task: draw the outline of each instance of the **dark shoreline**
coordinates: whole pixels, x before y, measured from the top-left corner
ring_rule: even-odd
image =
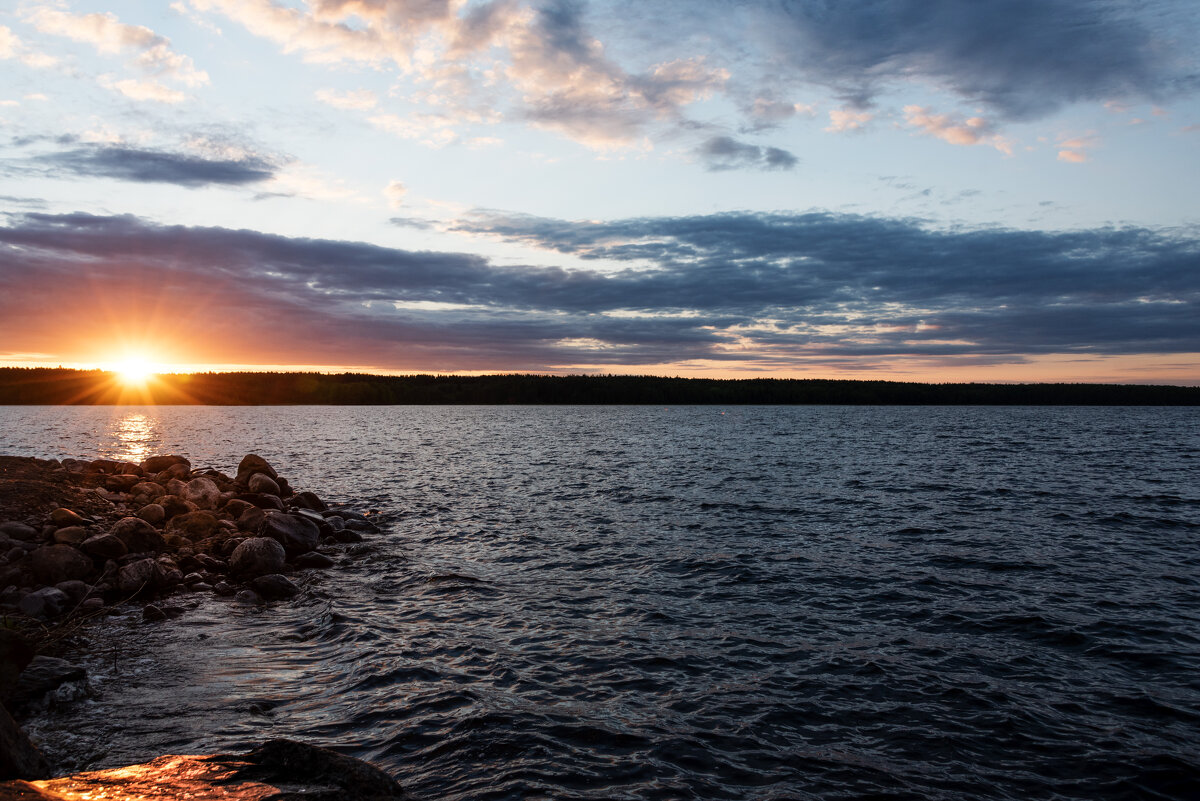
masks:
[[[115,373],[54,368],[0,368],[0,405],[669,405],[811,405],[1200,406],[1200,386],[1045,383],[1023,384],[961,383],[928,383],[856,380],[751,378],[743,379],[673,378],[651,376],[579,375],[390,376],[347,373],[341,374],[256,372],[169,374],[153,376],[141,384],[129,385]]]
[[[147,624],[169,621],[208,596],[225,596],[230,603],[261,604],[290,598],[300,593],[289,577],[334,565],[343,552],[366,548],[363,535],[380,531],[364,514],[328,505],[311,491],[294,491],[266,460],[251,453],[242,459],[235,478],[212,469],[194,469],[183,456],[155,456],[138,463],[107,460],[53,460],[0,455],[0,737],[0,799],[62,799],[75,793],[113,790],[145,798],[206,797],[205,786],[241,799],[240,791],[229,793],[229,782],[267,782],[300,794],[328,790],[331,798],[401,797],[400,787],[384,773],[360,761],[302,743],[273,740],[246,754],[205,757],[162,756],[140,767],[76,774],[48,781],[56,770],[20,730],[18,722],[39,710],[60,687],[87,684],[87,670],[59,657],[77,657],[89,651],[89,624],[111,615],[138,611]]]

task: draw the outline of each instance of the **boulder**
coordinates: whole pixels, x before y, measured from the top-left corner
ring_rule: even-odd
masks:
[[[218,530],[220,522],[210,511],[198,510],[173,517],[167,525],[166,531],[170,534],[184,537],[193,541],[197,541],[212,536],[214,532]]]
[[[169,519],[177,515],[183,514],[197,510],[196,506],[176,495],[165,495],[159,499],[158,503],[163,507],[167,518]]]
[[[144,505],[153,502],[157,500],[166,494],[166,489],[161,485],[154,482],[142,481],[132,486],[129,491],[134,503],[138,505]]]
[[[294,566],[301,568],[327,568],[332,567],[335,563],[332,558],[324,554],[319,553],[315,551],[311,551],[297,556],[293,561]]]
[[[157,605],[149,604],[143,607],[143,620],[149,622],[155,622],[167,619],[167,613]]]
[[[56,588],[65,593],[68,597],[71,604],[78,604],[88,595],[91,590],[91,586],[87,583],[79,580],[68,580],[56,584]]]
[[[51,774],[49,766],[42,754],[30,742],[4,707],[0,704],[0,779],[17,779],[34,780],[48,778]],[[0,786],[0,794],[7,797],[37,799],[40,794],[18,795],[26,791],[21,787],[17,787],[9,797],[8,782],[2,782]]]
[[[164,486],[167,494],[184,498],[188,483],[178,478],[172,478],[165,482]]]
[[[128,549],[118,537],[108,533],[93,536],[83,542],[80,547],[84,552],[96,558],[107,559],[116,559],[128,553]]]
[[[190,462],[185,457],[177,455],[161,455],[149,457],[141,463],[142,471],[146,474],[156,474],[161,472],[176,464],[183,464],[190,472]]]
[[[142,482],[142,477],[130,474],[117,474],[105,478],[104,485],[106,489],[112,492],[128,493],[135,486]]]
[[[136,553],[157,550],[161,550],[166,546],[162,536],[154,526],[139,517],[125,517],[115,523],[108,533],[120,539],[130,553]]]
[[[14,540],[28,541],[36,539],[38,535],[38,530],[26,524],[14,521],[0,523],[0,533]]]
[[[327,511],[328,507],[315,493],[308,491],[303,491],[292,496],[291,503],[300,508],[308,509],[319,512]]]
[[[158,503],[148,503],[139,509],[136,516],[150,524],[156,526],[161,525],[166,519],[166,512],[164,507]]]
[[[257,577],[251,581],[250,585],[259,596],[265,600],[278,600],[292,597],[298,593],[298,588],[286,576],[276,573]]]
[[[285,507],[280,497],[274,495],[257,493],[242,493],[237,496],[237,499],[246,501],[259,508],[270,510],[283,511]]]
[[[117,575],[117,588],[122,595],[129,597],[151,594],[159,589],[164,582],[165,576],[162,567],[155,559],[145,558],[131,563],[120,568]]]
[[[263,473],[255,473],[248,478],[247,487],[251,493],[272,495],[278,497],[281,493],[280,488],[275,480]]]
[[[235,498],[230,498],[221,509],[233,519],[237,520],[247,509],[258,508],[249,503],[249,502]]]
[[[320,533],[316,524],[309,520],[275,511],[271,511],[266,513],[260,532],[264,536],[277,540],[282,544],[289,556],[295,556],[315,549],[320,539]]]
[[[69,526],[55,530],[53,537],[56,543],[78,546],[89,537],[87,530],[81,526]]]
[[[238,468],[236,481],[240,484],[245,484],[254,473],[262,473],[273,479],[278,478],[278,474],[264,458],[255,454],[247,454],[240,462]]]
[[[44,619],[57,617],[67,610],[70,600],[66,593],[54,587],[44,587],[27,594],[21,599],[19,606],[22,613],[30,617]]]
[[[285,568],[285,549],[277,540],[267,537],[254,537],[244,541],[237,546],[231,555],[229,564],[232,571],[243,575],[260,576],[279,572]]]
[[[86,525],[88,521],[72,510],[64,508],[60,508],[53,510],[50,514],[50,521],[56,526],[62,527],[76,525]]]
[[[30,564],[34,577],[43,584],[53,585],[63,581],[86,578],[93,573],[93,560],[76,548],[66,544],[56,544],[40,547],[30,555]]]
[[[53,692],[66,682],[85,680],[87,674],[86,669],[59,658],[38,654],[29,664],[21,674],[13,693],[13,704],[14,710],[36,705],[48,694]]]
[[[154,480],[160,483],[166,484],[173,480],[180,480],[189,478],[191,471],[190,466],[181,463],[172,465],[154,476]]]
[[[213,510],[219,508],[221,501],[221,492],[213,480],[207,477],[202,476],[193,479],[187,483],[181,495],[184,499],[193,503],[200,509]]]

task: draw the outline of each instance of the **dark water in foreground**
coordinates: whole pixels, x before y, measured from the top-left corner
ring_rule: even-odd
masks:
[[[184,452],[198,465],[231,470],[247,450],[265,454],[297,486],[385,513],[391,524],[372,549],[327,572],[305,576],[299,601],[257,609],[208,598],[171,626],[114,620],[104,646],[90,658],[100,696],[37,721],[35,732],[58,759],[108,767],[160,754],[239,749],[270,735],[300,737],[373,760],[397,775],[418,799],[1200,798],[1200,425],[1196,410],[1083,408],[470,408],[225,408],[89,409],[0,407],[0,451],[59,457]]]

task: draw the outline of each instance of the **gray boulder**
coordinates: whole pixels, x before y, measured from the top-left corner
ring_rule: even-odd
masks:
[[[137,595],[151,594],[159,589],[165,581],[165,575],[163,569],[155,559],[145,558],[131,563],[120,568],[117,575],[117,589],[124,595],[130,597]]]
[[[254,473],[262,473],[273,479],[277,479],[278,475],[272,466],[263,458],[255,454],[247,454],[241,461],[238,467],[236,480],[240,484],[245,484]]]
[[[158,503],[148,503],[139,509],[136,516],[152,525],[157,526],[161,525],[166,519],[166,512],[163,506]]]
[[[0,523],[0,533],[14,540],[29,541],[36,539],[39,533],[37,529],[23,523],[12,521],[8,522]]]
[[[289,556],[294,556],[314,550],[320,541],[320,533],[316,524],[309,520],[275,511],[267,511],[260,533],[281,543]]]
[[[252,576],[277,573],[284,569],[285,561],[285,548],[275,539],[264,537],[254,537],[244,541],[236,547],[230,557],[230,569],[236,573]]]
[[[258,595],[265,600],[277,600],[289,598],[295,596],[299,591],[295,584],[283,575],[277,573],[259,576],[250,582],[251,586]]]
[[[189,460],[182,456],[176,455],[160,455],[147,458],[140,465],[145,474],[156,474],[161,472],[176,464],[183,464],[190,472],[190,464]]]
[[[221,491],[213,481],[209,478],[202,476],[193,479],[186,484],[181,495],[184,499],[193,503],[200,509],[207,510],[214,510],[220,507],[221,499]]]
[[[263,473],[256,473],[251,475],[247,483],[248,490],[252,493],[265,494],[276,496],[280,495],[281,491],[279,486],[275,480]]]
[[[107,559],[116,559],[127,554],[129,550],[121,539],[111,533],[105,533],[93,536],[83,542],[79,547],[86,553],[96,558]]]
[[[70,600],[66,593],[54,587],[44,587],[27,594],[21,599],[19,606],[21,612],[31,617],[44,619],[57,617],[67,610]]]

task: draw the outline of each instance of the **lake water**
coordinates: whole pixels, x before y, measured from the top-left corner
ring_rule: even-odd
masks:
[[[332,570],[304,575],[299,600],[260,608],[208,597],[172,624],[143,625],[137,612],[112,622],[89,662],[99,696],[34,721],[33,731],[62,765],[115,766],[160,754],[236,750],[273,735],[301,738],[370,759],[395,774],[418,799],[1003,799],[1200,798],[1200,419],[1194,409],[1114,408],[659,407],[113,408],[0,407],[0,452],[50,457],[129,458],[173,451],[231,473],[247,451],[265,455],[294,485],[384,516],[386,531]]]

